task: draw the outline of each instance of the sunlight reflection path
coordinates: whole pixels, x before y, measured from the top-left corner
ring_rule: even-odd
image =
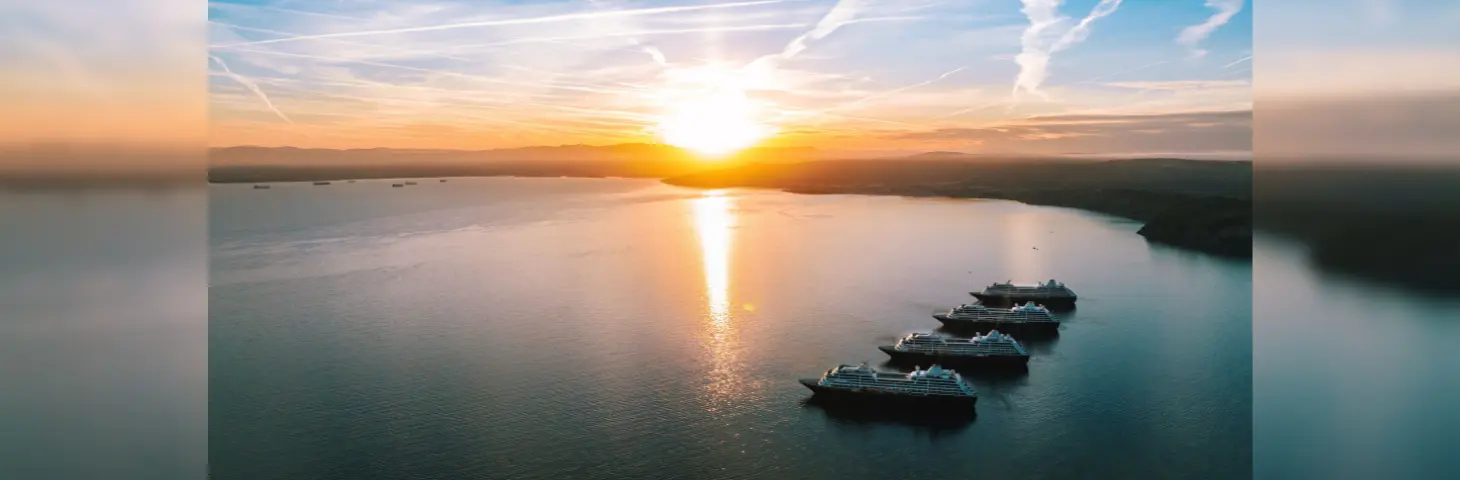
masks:
[[[692,201],[694,226],[700,242],[705,281],[708,345],[711,370],[707,389],[710,395],[707,409],[712,412],[739,396],[742,385],[736,367],[736,332],[730,311],[730,265],[735,217],[733,197],[726,196],[723,191],[708,191],[701,197]]]

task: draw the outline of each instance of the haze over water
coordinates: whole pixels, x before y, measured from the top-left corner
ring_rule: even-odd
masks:
[[[497,478],[908,478],[960,476],[1137,475],[1244,477],[1250,473],[1251,269],[1248,264],[1146,245],[1128,221],[1077,211],[994,201],[956,201],[853,196],[807,196],[765,191],[700,192],[639,180],[492,178],[391,188],[385,180],[332,185],[278,184],[270,191],[228,184],[212,187],[211,387],[212,471],[217,478],[379,478],[490,476]],[[967,291],[1004,279],[1035,281],[1052,277],[1069,283],[1082,297],[1057,340],[1034,344],[1029,374],[1012,378],[973,378],[981,396],[973,422],[879,416],[803,404],[810,392],[796,382],[840,363],[884,362],[875,346],[940,326],[929,314],[972,300]]]

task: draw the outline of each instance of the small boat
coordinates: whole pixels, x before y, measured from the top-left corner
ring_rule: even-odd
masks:
[[[395,183],[391,185],[393,186],[391,187],[402,187],[405,185],[400,183]]]
[[[413,181],[407,181],[403,183],[406,185],[417,185],[417,183]]]
[[[332,183],[328,181],[316,181],[312,184],[316,186],[329,185]]]
[[[268,185],[257,184],[252,186],[253,189],[269,189],[272,187]]]
[[[442,183],[446,183],[447,181],[447,179],[440,179],[439,182]]]

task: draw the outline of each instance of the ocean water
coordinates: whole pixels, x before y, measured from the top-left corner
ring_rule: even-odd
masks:
[[[1252,476],[1252,265],[1146,244],[1130,221],[1076,210],[1029,206],[1012,202],[860,196],[807,196],[755,190],[696,191],[641,180],[481,178],[393,188],[384,180],[329,185],[279,184],[266,191],[235,184],[211,186],[210,377],[210,468],[214,479],[421,478],[1030,478],[1051,476],[1245,478]],[[1025,376],[969,375],[980,394],[975,418],[949,419],[912,412],[848,410],[807,403],[811,393],[796,381],[843,362],[887,367],[877,345],[940,326],[930,314],[972,300],[967,292],[997,281],[1063,280],[1082,296],[1057,339],[1030,344],[1034,357]]]
[[[0,479],[197,479],[206,476],[208,445],[207,286],[207,192],[202,188],[143,191],[114,190],[0,191]]]
[[[1253,382],[1254,468],[1256,478],[1413,479],[1460,478],[1460,457],[1455,454],[1460,441],[1460,309],[1460,297],[1437,295],[1420,295],[1387,286],[1316,272],[1306,263],[1303,249],[1280,239],[1259,237],[1255,244],[1253,360],[1256,368]]]

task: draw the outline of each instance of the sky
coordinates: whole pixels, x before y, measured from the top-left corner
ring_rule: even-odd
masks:
[[[207,97],[199,94],[208,88],[201,61],[208,50],[201,40],[206,34],[206,6],[193,0],[80,0],[48,1],[0,0],[0,100],[0,144],[77,141],[161,145],[202,145],[206,136]]]
[[[1034,153],[1245,153],[1251,151],[1252,67],[1251,3],[1240,0],[628,0],[564,1],[370,0],[358,1],[228,0],[208,2],[209,143],[214,146],[249,145],[337,148],[423,148],[480,149],[562,144],[669,143],[693,147],[798,146],[848,150],[901,150]]]
[[[1254,98],[1256,105],[1254,144],[1258,165],[1314,161],[1377,164],[1410,163],[1460,165],[1460,135],[1454,134],[1460,122],[1460,27],[1460,2],[1424,0],[1288,0],[1264,3],[1257,15]]]

